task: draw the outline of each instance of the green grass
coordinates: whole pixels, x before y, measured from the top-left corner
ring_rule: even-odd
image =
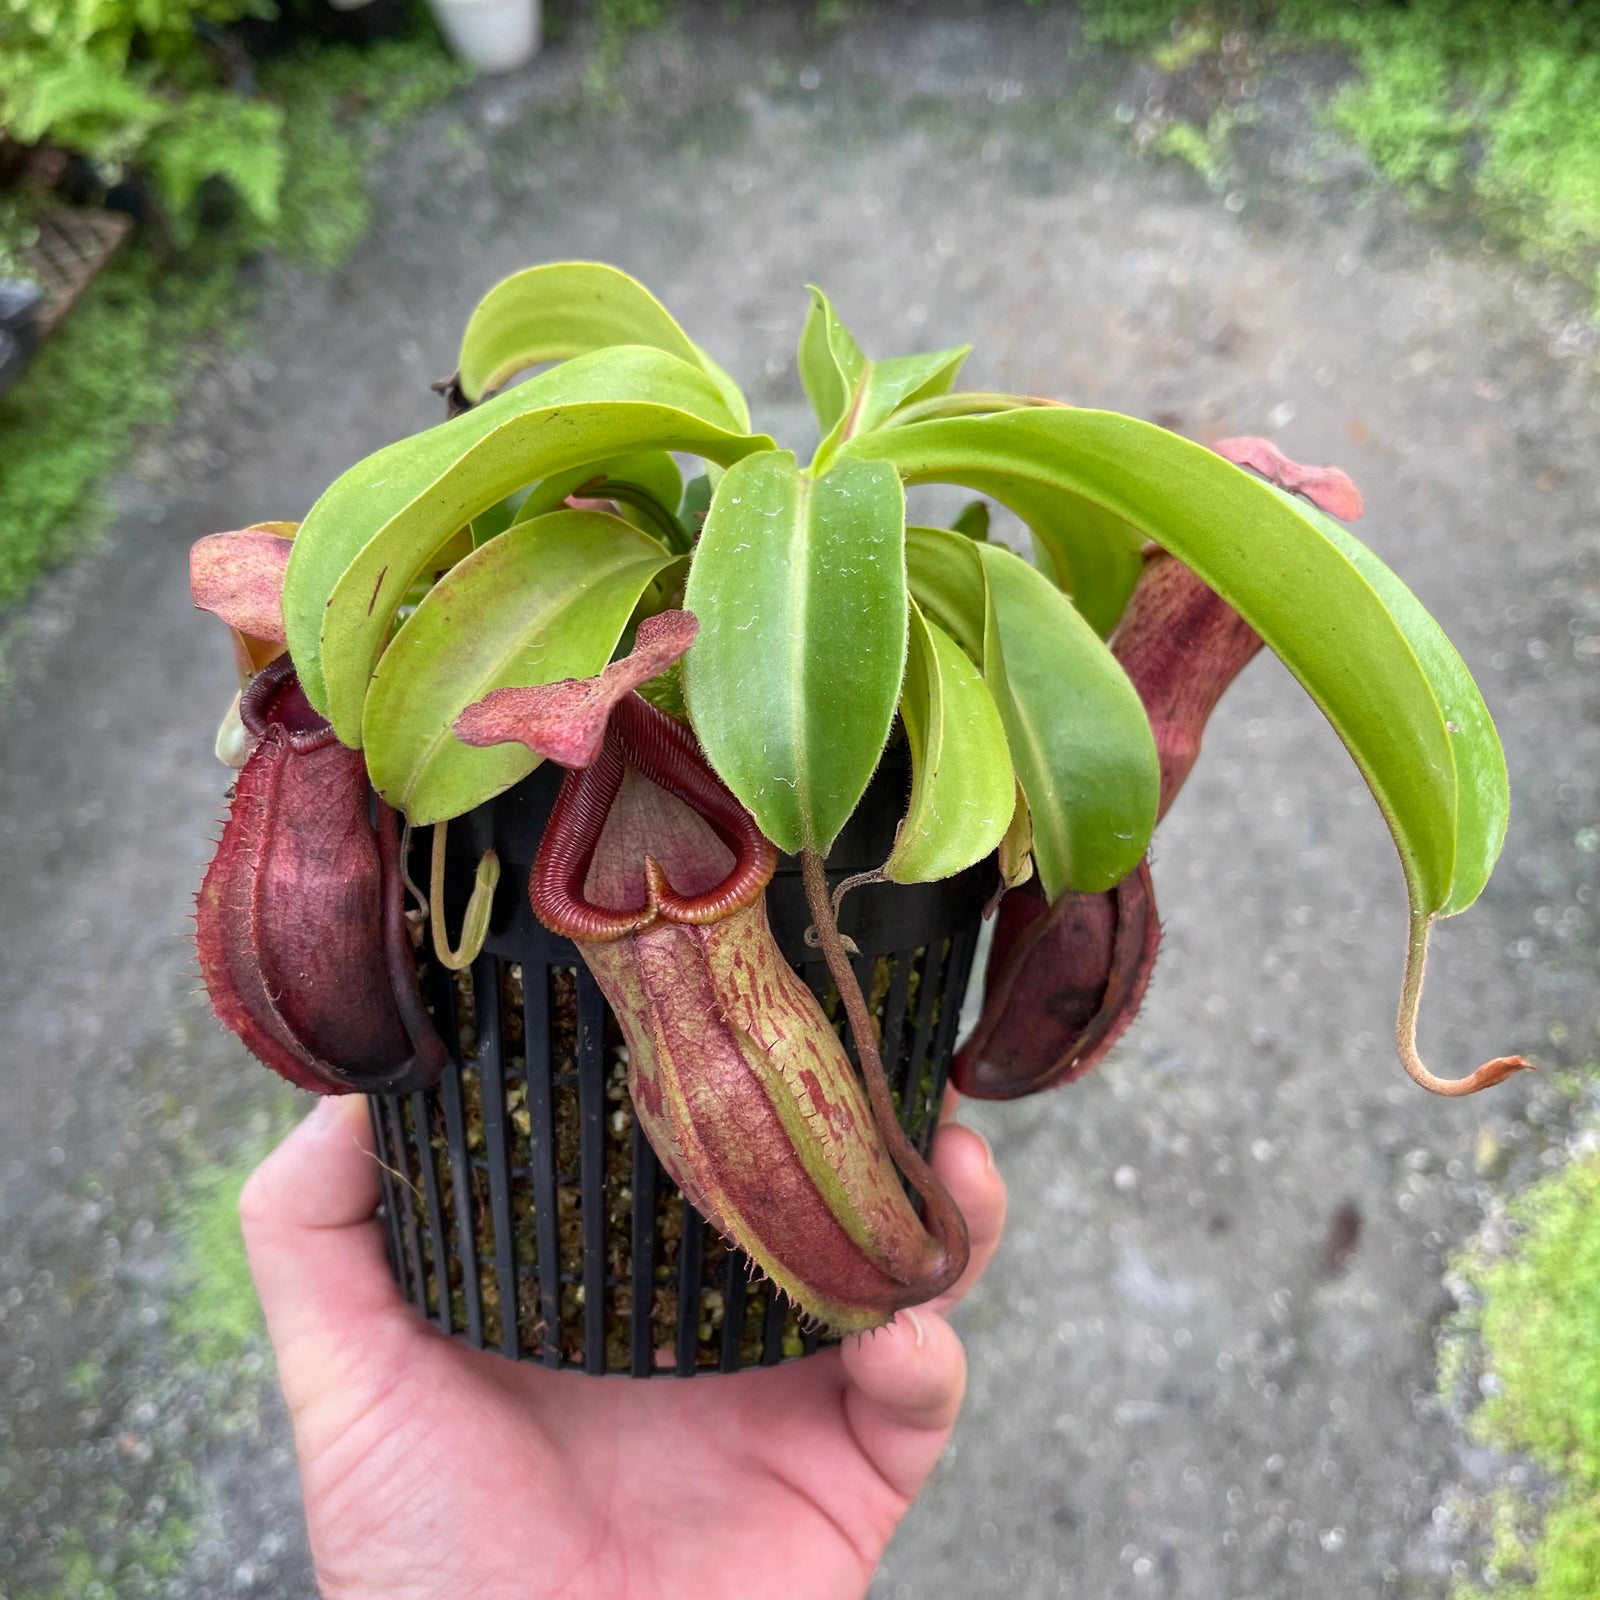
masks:
[[[240,271],[253,255],[268,249],[325,270],[344,258],[367,231],[371,216],[363,176],[379,135],[465,80],[467,72],[446,57],[430,34],[364,49],[329,47],[273,63],[262,73],[261,95],[285,110],[287,172],[279,220],[270,230],[241,213],[225,227],[208,229],[195,248],[166,260],[150,239],[137,240],[105,270],[0,405],[0,612],[22,599],[42,571],[94,545],[109,515],[98,486],[125,461],[137,438],[165,426],[203,348],[236,337],[247,302]],[[0,259],[6,255],[4,232],[9,212],[0,218]]]
[[[1509,1254],[1492,1260],[1470,1256],[1456,1265],[1473,1287],[1482,1308],[1463,1317],[1464,1332],[1481,1340],[1483,1365],[1496,1381],[1472,1420],[1475,1434],[1499,1449],[1529,1456],[1563,1485],[1541,1518],[1537,1508],[1508,1491],[1497,1497],[1494,1509],[1494,1600],[1593,1600],[1600,1592],[1600,1157],[1590,1154],[1531,1188],[1510,1207],[1518,1242]],[[1441,1384],[1448,1396],[1460,1376],[1460,1362],[1441,1363]],[[1461,1587],[1455,1600],[1488,1600],[1480,1589]]]
[[[1164,127],[1150,146],[1153,154],[1182,160],[1210,183],[1217,183],[1223,175],[1224,163],[1217,139],[1210,128],[1203,130],[1189,123],[1178,121]]]

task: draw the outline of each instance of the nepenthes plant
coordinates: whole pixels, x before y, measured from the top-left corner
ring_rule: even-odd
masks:
[[[881,885],[928,884],[991,862],[995,932],[980,1020],[954,1064],[962,1093],[1006,1099],[1075,1079],[1103,1057],[1139,1008],[1161,936],[1147,854],[1154,829],[1188,774],[1217,698],[1263,644],[1278,655],[1340,734],[1390,827],[1405,877],[1411,913],[1396,1037],[1402,1066],[1424,1088],[1451,1096],[1490,1086],[1527,1063],[1506,1055],[1454,1080],[1433,1075],[1417,1055],[1416,1027],[1430,923],[1473,903],[1501,850],[1509,802],[1503,755],[1480,693],[1444,633],[1390,569],[1345,530],[1362,500],[1337,468],[1299,466],[1259,438],[1202,445],[1130,416],[957,386],[966,348],[871,360],[817,289],[799,342],[799,372],[822,438],[808,465],[753,428],[744,396],[639,283],[608,265],[566,263],[530,268],[492,289],[469,320],[444,422],[355,464],[294,525],[266,524],[201,540],[191,559],[196,602],[232,625],[243,688],[219,746],[240,767],[231,813],[197,903],[201,968],[219,1014],[269,1066],[319,1093],[424,1088],[451,1060],[416,990],[414,948],[459,968],[482,942],[500,865],[486,853],[458,943],[445,930],[441,884],[447,826],[551,762],[566,771],[526,888],[535,916],[575,945],[622,1027],[633,1113],[683,1195],[815,1322],[847,1333],[876,1326],[954,1282],[967,1258],[963,1220],[897,1122],[868,1005],[823,863],[894,741],[909,750],[910,788],[892,848],[866,877]],[[814,938],[836,985],[854,1054],[773,941],[765,894],[781,852],[800,859]],[[908,521],[906,490],[935,482],[979,496],[946,527]],[[1031,543],[1028,556],[990,536],[990,504],[1014,513]],[[409,830],[433,828],[428,892],[410,878]]]

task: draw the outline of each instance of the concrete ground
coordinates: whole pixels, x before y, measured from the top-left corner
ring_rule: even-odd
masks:
[[[13,695],[0,714],[0,1010],[6,1016],[0,1086],[0,1595],[304,1598],[311,1592],[285,1425],[260,1345],[198,1345],[182,1217],[203,1168],[237,1162],[284,1123],[287,1098],[208,1018],[183,932],[225,781],[209,752],[231,671],[222,631],[189,608],[184,553],[196,535],[298,514],[358,455],[438,417],[427,381],[449,370],[461,322],[485,287],[521,264],[570,256],[613,260],[642,276],[747,388],[765,426],[803,446],[809,433],[792,359],[809,279],[823,283],[872,352],[975,342],[971,382],[1135,411],[1202,438],[1265,431],[1301,460],[1341,462],[1367,493],[1366,536],[1436,612],[1481,680],[1506,741],[1516,807],[1503,865],[1477,909],[1439,932],[1423,1030],[1431,1064],[1452,1074],[1509,1048],[1573,1069],[1597,1056],[1595,894],[1600,872],[1600,399],[1593,342],[1576,306],[1462,237],[1445,240],[1408,221],[1347,153],[1323,145],[1292,77],[1268,92],[1248,182],[1217,195],[1188,172],[1133,163],[1117,141],[1138,83],[1082,51],[1064,9],[992,13],[935,4],[880,13],[822,38],[765,11],[728,25],[714,6],[677,35],[643,41],[610,109],[582,101],[580,52],[557,45],[526,74],[481,83],[410,130],[383,163],[379,227],[343,270],[322,281],[274,271],[244,354],[225,358],[197,386],[179,429],[115,486],[120,517],[105,552],[45,585],[11,654]],[[1247,672],[1214,721],[1205,758],[1158,841],[1166,952],[1145,1014],[1111,1064],[1071,1090],[978,1114],[1013,1189],[1013,1226],[988,1281],[960,1316],[971,1357],[971,1395],[952,1450],[885,1561],[875,1595],[1315,1600],[1444,1595],[1476,1550],[1453,1506],[1508,1469],[1469,1445],[1431,1397],[1443,1263],[1486,1207],[1551,1162],[1579,1101],[1553,1072],[1463,1103],[1433,1100],[1403,1079],[1389,1046],[1403,936],[1401,878],[1383,827],[1346,755],[1282,668],[1265,659]]]

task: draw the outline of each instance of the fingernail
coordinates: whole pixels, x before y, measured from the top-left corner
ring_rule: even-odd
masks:
[[[925,1341],[925,1333],[924,1326],[914,1310],[907,1308],[901,1312],[910,1322],[914,1330],[916,1346],[919,1349],[923,1348]]]

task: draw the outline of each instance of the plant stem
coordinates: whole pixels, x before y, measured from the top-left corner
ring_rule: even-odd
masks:
[[[804,885],[819,944],[845,1009],[874,1120],[892,1158],[923,1200],[928,1230],[943,1247],[944,1257],[925,1290],[928,1299],[951,1287],[965,1270],[971,1250],[966,1222],[948,1190],[909,1140],[897,1118],[866,1000],[846,952],[834,912],[822,856],[809,847],[801,852]]]

